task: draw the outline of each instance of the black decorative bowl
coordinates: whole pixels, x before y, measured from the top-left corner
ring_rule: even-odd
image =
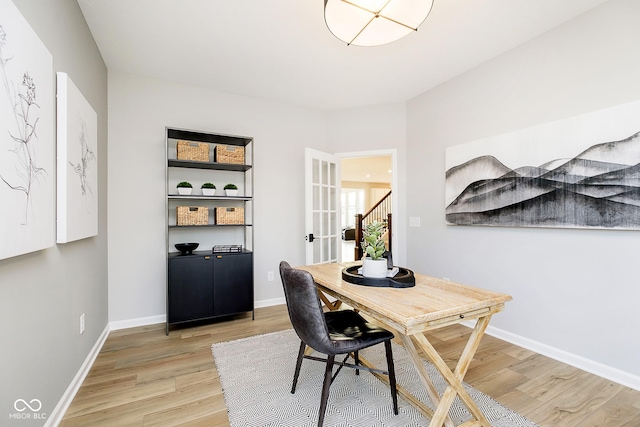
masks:
[[[191,255],[194,249],[195,250],[199,245],[199,243],[177,243],[179,244],[175,244],[176,249],[180,251],[182,255]]]

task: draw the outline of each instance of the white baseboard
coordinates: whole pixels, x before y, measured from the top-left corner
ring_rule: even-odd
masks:
[[[60,400],[48,418],[43,427],[55,427],[59,425],[78,391],[89,372],[94,362],[101,350],[111,330],[108,323],[99,337],[77,373]]]
[[[285,304],[286,304],[286,301],[284,297],[280,297],[282,298],[275,298],[266,300],[256,301],[254,304],[255,308],[260,308],[278,305]]]
[[[130,319],[110,322],[110,330],[112,331],[136,327],[162,323],[166,323],[166,315],[156,315],[147,317]],[[254,308],[260,308],[283,304],[286,303],[285,297],[271,299],[258,301],[254,303]]]
[[[489,325],[485,333],[487,334],[559,361],[622,385],[640,391],[640,376],[635,375],[607,365],[577,355],[518,335]],[[473,327],[473,323],[469,322],[465,322],[466,326]]]
[[[144,326],[166,322],[166,315],[157,315],[148,317],[129,319],[120,321],[116,321],[110,322],[110,326],[112,331],[131,328],[135,327]]]

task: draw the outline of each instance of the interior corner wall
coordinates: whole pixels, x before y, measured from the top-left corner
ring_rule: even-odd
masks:
[[[165,172],[165,126],[250,137],[254,137],[254,214],[253,218],[254,240],[254,297],[257,305],[266,305],[273,300],[285,301],[278,274],[279,261],[286,260],[293,265],[304,265],[304,147],[325,150],[325,114],[320,111],[264,101],[217,91],[109,70],[109,320],[129,325],[162,321],[166,313]],[[277,280],[267,281],[268,272],[274,272]]]
[[[107,133],[107,70],[75,0],[12,0],[53,56],[52,80],[56,71],[66,72],[96,112],[98,117],[98,168],[99,221],[98,236],[58,245],[50,248],[0,261],[0,340],[2,347],[0,358],[0,423],[4,426],[42,426],[48,419],[70,385],[107,325],[107,217],[106,213]],[[19,412],[31,418],[10,417],[18,412],[13,404],[19,399],[29,402],[36,398],[43,404],[37,413],[40,419],[28,411]],[[80,335],[80,316],[84,312],[86,319],[86,331]],[[56,179],[56,170],[48,172],[48,179]],[[54,132],[53,138],[41,143],[56,144]]]
[[[637,381],[640,377],[640,342],[637,338],[640,320],[636,314],[640,293],[637,270],[639,231],[451,226],[445,225],[444,206],[445,151],[448,147],[577,115],[640,99],[640,3],[636,0],[611,0],[602,5],[410,101],[407,108],[408,215],[422,217],[422,226],[407,233],[408,266],[416,271],[510,294],[513,298],[504,312],[493,316],[492,325],[515,336],[538,343],[561,354]]]

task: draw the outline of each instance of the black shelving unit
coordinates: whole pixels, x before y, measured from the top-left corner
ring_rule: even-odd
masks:
[[[168,334],[171,326],[185,325],[196,321],[203,321],[245,312],[254,312],[253,267],[253,138],[171,128],[166,129],[166,219],[167,265],[167,310],[166,333]],[[208,144],[210,162],[178,159],[176,147],[178,140]],[[207,224],[177,225],[176,206],[190,206],[207,207],[209,214]],[[243,147],[245,159],[242,164],[216,162],[213,154],[217,145]],[[245,221],[237,224],[215,224],[215,208],[243,207]],[[196,242],[200,245],[196,251],[186,256],[175,249],[174,244],[180,242]],[[225,196],[222,190],[224,183],[232,180],[238,183],[241,194],[236,196]],[[178,182],[184,180],[192,182],[194,195],[178,195],[175,187]],[[217,192],[214,196],[199,195],[199,184],[205,182],[216,182]],[[228,246],[241,249],[233,252],[212,252],[215,245]]]

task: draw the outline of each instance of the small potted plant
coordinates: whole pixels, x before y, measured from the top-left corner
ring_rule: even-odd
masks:
[[[383,235],[385,231],[385,226],[383,222],[375,221],[366,226],[363,232],[362,248],[364,253],[362,275],[366,277],[375,278],[384,278],[387,274],[387,260],[383,256],[386,250],[385,244],[383,239]]]
[[[214,184],[209,182],[204,182],[206,183],[202,184],[201,188],[203,195],[207,196],[211,196],[215,195],[215,192],[216,188]]]
[[[192,187],[191,183],[184,181],[183,182],[179,182],[177,185],[178,194],[183,195],[191,195],[192,191]]]
[[[229,183],[231,184],[226,184],[224,187],[225,192],[227,196],[236,196],[238,192],[238,187],[234,184],[233,184]]]

